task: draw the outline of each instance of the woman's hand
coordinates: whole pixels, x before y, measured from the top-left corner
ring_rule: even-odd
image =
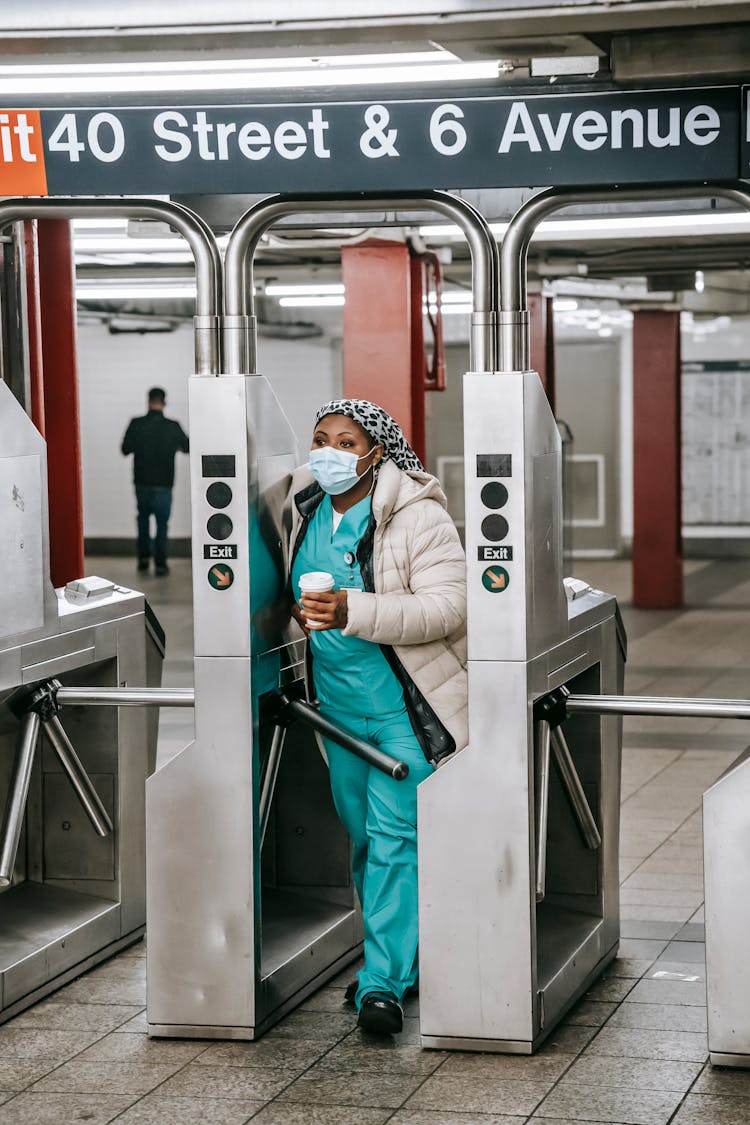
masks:
[[[294,603],[291,609],[291,614],[292,616],[300,627],[305,635],[306,639],[309,639],[310,631],[300,606]]]
[[[347,590],[336,590],[326,592],[314,593],[308,592],[301,595],[302,616],[306,623],[310,621],[317,623],[311,627],[317,631],[328,629],[345,629],[348,619]]]

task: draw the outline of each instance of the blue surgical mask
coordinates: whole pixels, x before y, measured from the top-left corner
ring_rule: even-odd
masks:
[[[328,446],[321,449],[310,450],[309,461],[310,471],[323,490],[332,495],[340,495],[354,487],[361,479],[356,470],[358,461],[370,456],[371,451],[359,458],[354,454]]]

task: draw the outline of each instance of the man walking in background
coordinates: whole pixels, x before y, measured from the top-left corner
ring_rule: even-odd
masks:
[[[156,533],[153,543],[153,556],[156,574],[163,577],[169,573],[167,561],[167,528],[171,510],[175,455],[178,451],[189,453],[189,440],[179,423],[164,416],[166,394],[162,388],[154,387],[148,393],[148,414],[130,420],[121,447],[123,455],[134,454],[134,482],[137,506],[138,556],[138,571],[143,572],[148,570],[152,554],[152,544],[150,532],[150,516],[155,516]]]

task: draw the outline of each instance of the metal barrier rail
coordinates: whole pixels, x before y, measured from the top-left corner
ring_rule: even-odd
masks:
[[[564,703],[569,714],[601,714],[691,717],[750,719],[750,700],[666,697],[590,695],[568,694]]]

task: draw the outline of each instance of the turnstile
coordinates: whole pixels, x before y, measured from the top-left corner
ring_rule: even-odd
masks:
[[[50,585],[47,519],[46,455],[44,442],[6,385],[0,381],[0,521],[4,564],[0,602],[0,1023],[143,934],[145,921],[145,777],[156,763],[156,713],[142,710],[120,713],[73,706],[60,721],[54,696],[56,684],[116,686],[160,683],[164,636],[141,594],[100,581],[79,583],[55,592]]]
[[[569,583],[569,601],[563,584],[560,438],[537,374],[466,374],[464,382],[470,746],[423,783],[419,791],[420,1013],[423,1046],[530,1053],[617,952],[619,936],[618,854],[621,724],[617,718],[555,715],[554,691],[563,687],[591,694],[622,692],[624,640],[614,597]]]

